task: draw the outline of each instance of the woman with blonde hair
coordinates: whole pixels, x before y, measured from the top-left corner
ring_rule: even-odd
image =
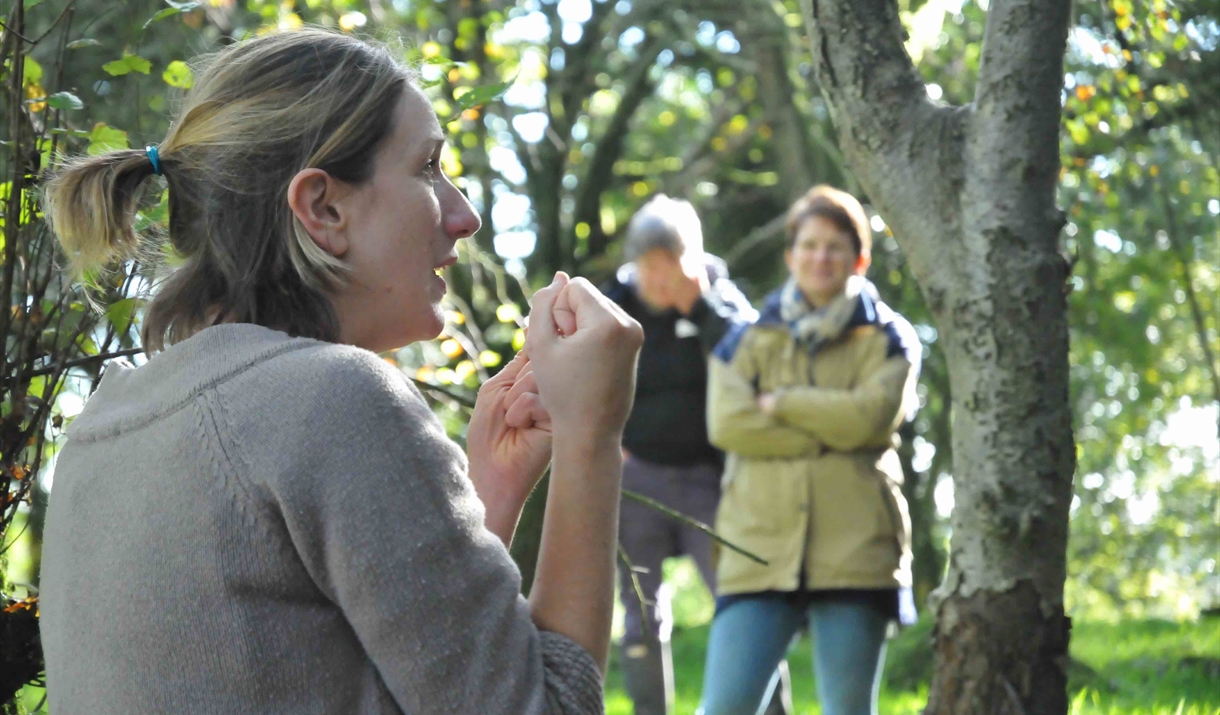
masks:
[[[863,277],[870,261],[871,231],[863,209],[854,196],[820,185],[792,205],[786,222],[788,282],[768,298],[757,323],[731,331],[717,347],[709,372],[708,424],[711,441],[728,453],[716,526],[723,535],[768,560],[765,566],[725,550],[719,556],[716,612],[709,638],[702,711],[705,715],[755,715],[777,665],[798,630],[809,624],[815,644],[814,659],[822,711],[825,715],[875,715],[886,634],[892,621],[911,621],[909,519],[901,489],[902,471],[895,449],[897,428],[919,404],[915,391],[921,348],[910,324],[880,301],[873,286]]]
[[[50,707],[60,713],[204,712],[245,713],[600,713],[613,595],[621,432],[630,406],[640,327],[584,281],[560,275],[534,297],[526,349],[481,389],[464,453],[448,439],[417,390],[375,353],[436,336],[442,328],[443,269],[456,261],[455,242],[479,229],[478,215],[438,166],[445,136],[411,73],[383,49],[343,35],[309,30],[266,36],[224,49],[208,61],[164,140],[144,151],[124,150],[73,161],[46,186],[46,213],[75,269],[89,270],[157,248],[131,228],[142,185],[156,174],[169,189],[169,245],[183,260],[155,292],[143,322],[147,364],[112,363],[70,432],[60,456],[46,525],[41,607]],[[536,577],[528,601],[507,550],[524,500],[553,457],[552,478]]]

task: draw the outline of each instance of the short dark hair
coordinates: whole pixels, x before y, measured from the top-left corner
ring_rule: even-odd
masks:
[[[790,207],[785,223],[786,245],[789,250],[794,247],[798,231],[805,222],[815,217],[821,217],[831,222],[850,238],[858,256],[870,254],[872,241],[870,225],[866,214],[860,202],[850,194],[827,185],[819,185],[812,188]]]

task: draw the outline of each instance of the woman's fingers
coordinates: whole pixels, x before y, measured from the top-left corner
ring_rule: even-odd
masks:
[[[530,355],[535,356],[544,351],[559,337],[559,326],[555,323],[554,308],[559,295],[569,281],[567,274],[561,271],[556,273],[551,285],[536,291],[532,299],[529,320],[529,329],[526,336],[526,349]]]
[[[521,373],[532,371],[527,352],[523,349],[495,375],[482,384],[479,390],[479,399],[493,395],[499,391],[513,386]]]
[[[576,330],[597,326],[606,323],[616,323],[620,326],[634,325],[635,321],[626,314],[621,307],[606,297],[587,280],[579,277],[569,281],[559,295],[554,305],[554,312],[570,312],[573,317],[573,323]]]
[[[510,405],[523,394],[531,392],[537,393],[537,383],[532,369],[518,376],[507,393],[505,400],[505,405]]]
[[[559,334],[565,337],[573,335],[578,329],[575,313],[570,303],[570,298],[567,286],[571,285],[570,281],[559,292],[552,311],[553,319]]]
[[[510,403],[505,418],[505,423],[509,428],[518,429],[527,429],[533,427],[547,427],[550,422],[550,417],[542,403],[540,396],[535,392],[528,392],[522,394]]]

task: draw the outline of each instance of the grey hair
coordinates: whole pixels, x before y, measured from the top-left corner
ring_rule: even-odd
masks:
[[[631,261],[654,249],[664,249],[679,258],[702,256],[703,250],[703,238],[700,220],[691,202],[660,194],[641,207],[632,218],[627,227],[623,250],[625,259]]]

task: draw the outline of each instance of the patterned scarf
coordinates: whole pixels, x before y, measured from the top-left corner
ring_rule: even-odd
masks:
[[[793,339],[812,357],[824,346],[838,338],[844,331],[856,313],[862,292],[868,292],[875,302],[877,298],[876,288],[863,276],[852,276],[848,281],[844,292],[827,305],[819,309],[812,306],[798,287],[794,278],[789,278],[781,293],[781,316],[788,326]]]

